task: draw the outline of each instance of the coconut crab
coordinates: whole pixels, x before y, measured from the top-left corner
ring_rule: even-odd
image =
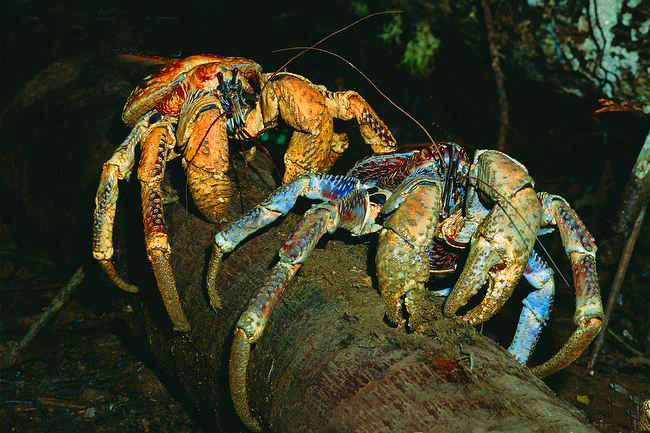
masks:
[[[365,100],[355,91],[331,92],[299,75],[288,73],[264,73],[258,64],[246,58],[209,55],[197,55],[178,60],[139,56],[135,57],[166,65],[161,71],[146,78],[130,95],[123,110],[122,119],[133,130],[103,166],[95,201],[93,232],[93,254],[114,284],[128,292],[137,292],[137,287],[128,283],[119,276],[111,261],[113,254],[112,236],[118,191],[118,181],[128,179],[135,162],[135,149],[139,143],[142,150],[137,172],[140,183],[146,248],[165,307],[175,329],[183,331],[190,330],[181,306],[169,259],[171,249],[167,239],[167,228],[164,220],[161,185],[168,161],[181,155],[189,190],[199,210],[212,222],[220,221],[234,192],[234,185],[229,173],[228,138],[250,139],[277,125],[280,118],[294,130],[284,157],[285,167],[283,182],[287,182],[305,173],[328,171],[348,145],[347,135],[333,131],[333,119],[357,120],[362,138],[378,153],[396,150],[395,140],[389,130]]]
[[[252,347],[260,338],[273,309],[291,280],[325,233],[344,228],[357,235],[380,232],[376,261],[379,290],[386,305],[386,318],[400,327],[417,328],[421,301],[427,294],[444,299],[444,314],[460,322],[475,325],[488,320],[505,304],[522,274],[536,290],[526,298],[509,352],[521,363],[526,363],[549,316],[554,294],[553,271],[533,249],[536,237],[557,227],[572,265],[576,296],[575,331],[556,355],[532,371],[539,376],[551,374],[572,363],[583,351],[599,331],[603,316],[595,264],[596,243],[577,215],[562,197],[533,191],[534,182],[523,165],[501,152],[490,150],[477,151],[472,163],[457,143],[439,143],[416,151],[371,156],[357,163],[345,176],[306,174],[279,188],[265,201],[216,234],[208,272],[209,298],[218,300],[216,278],[223,254],[231,251],[248,236],[289,211],[300,196],[324,201],[313,206],[279,251],[280,259],[248,304],[236,326],[230,361],[230,385],[235,407],[242,420],[251,428],[259,430],[259,424],[249,408],[246,377]],[[424,285],[432,277],[455,272],[458,248],[470,246],[469,256],[454,288],[428,292]],[[477,306],[461,317],[455,314],[488,281],[487,295]]]

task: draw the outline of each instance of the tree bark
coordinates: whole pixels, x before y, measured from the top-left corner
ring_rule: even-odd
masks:
[[[383,304],[372,282],[374,237],[359,241],[342,233],[319,247],[297,276],[273,314],[263,338],[254,349],[249,374],[252,407],[270,432],[506,431],[511,432],[594,431],[577,409],[557,398],[549,388],[495,343],[472,329],[444,319],[433,320],[424,336],[390,328],[383,320]],[[225,432],[239,427],[231,406],[227,381],[227,362],[235,321],[276,258],[276,251],[300,217],[295,213],[243,244],[225,259],[219,279],[224,308],[216,312],[209,307],[204,283],[207,259],[216,227],[202,219],[192,205],[181,202],[166,206],[172,249],[172,264],[191,331],[185,334],[172,332],[144,253],[139,197],[135,182],[121,182],[115,234],[117,269],[142,288],[139,294],[127,295],[110,286],[90,257],[93,198],[101,166],[128,132],[120,123],[120,108],[132,85],[113,65],[79,58],[61,61],[36,76],[3,114],[0,133],[7,153],[0,163],[0,183],[4,211],[51,250],[65,272],[82,263],[90,275],[95,274],[96,305],[105,302],[108,293],[116,294],[132,311],[127,318],[129,335],[154,358],[160,372],[177,384],[188,405],[209,418]],[[264,166],[235,170],[242,194],[239,206],[249,208],[270,193]],[[170,163],[171,181],[182,192],[185,186],[179,164]]]

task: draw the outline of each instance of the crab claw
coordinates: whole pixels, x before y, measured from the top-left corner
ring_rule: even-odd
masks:
[[[417,319],[420,315],[421,306],[413,300],[418,297],[430,275],[430,264],[426,248],[433,236],[438,220],[441,201],[439,187],[434,184],[427,184],[427,178],[416,178],[403,189],[393,194],[384,207],[385,211],[392,212],[384,224],[384,228],[380,233],[376,261],[378,281],[381,295],[386,305],[386,319],[399,327],[417,328]],[[401,205],[393,201],[404,199]]]
[[[452,316],[476,294],[487,281],[488,285],[486,296],[478,305],[463,316],[455,316],[458,321],[474,325],[484,322],[493,316],[505,303],[522,275],[533,248],[542,217],[541,205],[532,187],[534,182],[522,165],[504,154],[496,151],[477,152],[470,174],[473,188],[469,193],[466,211],[469,220],[481,218],[487,211],[479,200],[479,194],[484,201],[495,204],[477,228],[471,239],[471,250],[463,271],[445,303],[444,310],[445,315]]]

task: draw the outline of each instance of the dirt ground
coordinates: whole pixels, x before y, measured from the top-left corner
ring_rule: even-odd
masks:
[[[7,432],[175,432],[203,432],[199,422],[191,418],[181,402],[175,400],[173,390],[167,388],[156,375],[150,362],[124,339],[120,339],[120,312],[116,304],[114,312],[98,316],[78,301],[88,293],[73,297],[53,321],[37,337],[16,366],[0,371],[0,431]],[[65,282],[51,277],[52,265],[48,258],[35,251],[16,251],[3,228],[0,255],[0,285],[1,309],[0,350],[6,349],[6,342],[19,340],[29,326],[49,303]]]

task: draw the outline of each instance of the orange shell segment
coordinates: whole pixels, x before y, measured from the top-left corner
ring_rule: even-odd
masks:
[[[240,69],[251,67],[261,72],[261,67],[255,62],[249,59],[241,57],[229,57],[206,54],[190,56],[184,59],[176,60],[172,59],[154,58],[168,64],[161,71],[145,78],[130,94],[123,109],[122,118],[125,124],[132,127],[143,114],[154,108],[175,89],[177,84],[183,81],[186,73],[199,65],[210,63],[219,63],[229,65],[237,65]]]

